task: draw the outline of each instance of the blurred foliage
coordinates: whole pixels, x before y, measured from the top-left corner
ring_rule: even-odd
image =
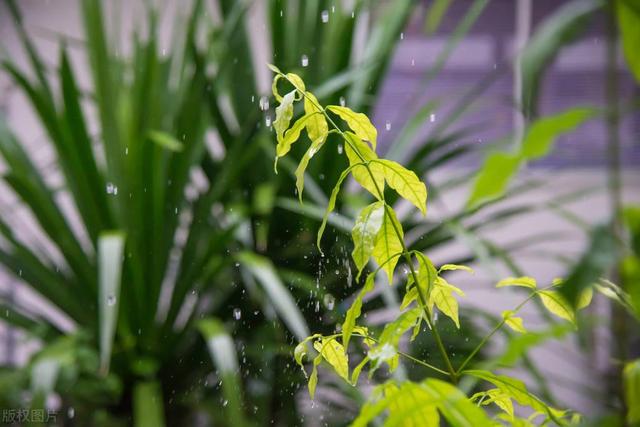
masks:
[[[191,424],[200,419],[215,425],[300,424],[304,410],[295,400],[301,374],[290,366],[292,343],[314,329],[329,333],[348,307],[340,301],[353,297],[351,266],[345,247],[357,209],[367,203],[369,196],[347,192],[339,197],[324,240],[325,258],[314,247],[314,236],[332,187],[344,167],[328,149],[316,154],[305,175],[306,201],[301,206],[292,191],[296,162],[282,158],[279,176],[272,175],[272,100],[261,93],[262,64],[256,64],[251,32],[250,2],[219,0],[220,21],[214,23],[206,4],[196,1],[174,17],[170,47],[161,43],[158,11],[146,8],[146,19],[122,45],[117,21],[109,29],[99,0],[81,0],[84,40],[59,38],[59,60],[53,65],[42,59],[31,41],[16,2],[6,1],[29,63],[25,71],[10,58],[3,58],[3,69],[29,101],[55,155],[53,170],[62,177],[62,186],[53,183],[0,116],[0,153],[8,167],[1,180],[19,198],[18,207],[37,223],[35,238],[24,234],[5,208],[0,219],[0,263],[14,278],[41,296],[54,311],[36,309],[24,301],[0,298],[2,320],[24,332],[27,340],[43,344],[23,369],[0,369],[0,407],[42,406],[45,394],[59,393],[63,411],[72,410],[77,424],[127,425]],[[356,1],[351,10],[338,2],[269,0],[266,4],[267,61],[301,75],[323,104],[346,104],[354,110],[371,113],[400,35],[418,4],[409,0],[383,3]],[[511,256],[523,246],[517,241],[499,247],[480,233],[548,205],[528,201],[505,207],[499,202],[535,186],[518,184],[468,208],[459,208],[436,222],[402,215],[399,219],[417,250],[426,251],[462,240],[469,252],[451,262],[501,262],[517,275],[522,273]],[[426,137],[419,136],[422,124],[445,99],[433,99],[417,107],[386,154],[390,159],[401,160],[428,182],[437,170],[476,150],[472,130],[455,126],[500,74],[501,69],[490,71],[454,101],[453,108]],[[525,71],[531,74],[525,88],[534,104],[537,85],[552,57],[597,9],[598,1],[570,6],[582,10],[572,18],[552,18],[545,28],[566,25],[575,29],[553,29],[551,39],[538,35]],[[422,78],[418,92],[423,93],[486,7],[488,0],[473,0],[431,68]],[[100,245],[114,231],[124,237],[121,284],[99,273],[112,270],[117,255],[101,257]],[[342,396],[334,415],[338,424],[354,416],[353,404],[364,401],[360,390],[319,382]],[[368,312],[397,308],[394,291],[385,291],[365,303]],[[430,7],[425,24],[428,31],[435,31],[451,2],[438,0]],[[430,198],[435,203],[445,191],[464,186],[474,174],[464,174],[431,189]],[[82,53],[90,64],[91,85],[83,88],[77,71]],[[527,344],[516,352],[544,391],[545,381],[527,359]],[[446,346],[464,349],[469,344],[444,336]],[[367,26],[365,41],[356,41],[356,26]],[[633,40],[634,25],[621,24],[626,39]],[[570,194],[549,202],[557,207],[573,199]],[[415,343],[429,354],[433,343]],[[294,146],[293,157],[299,160],[305,152]],[[68,331],[58,319],[70,320],[74,327]],[[634,49],[625,49],[628,61],[633,64]],[[634,12],[633,1],[619,0]]]

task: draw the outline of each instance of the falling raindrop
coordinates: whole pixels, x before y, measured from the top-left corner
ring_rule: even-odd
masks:
[[[346,105],[346,101],[345,97],[341,96],[339,99],[340,106],[344,107]]]
[[[259,102],[259,106],[262,111],[265,111],[269,109],[269,99],[265,96],[261,96]]]
[[[436,114],[432,113],[430,115],[429,121],[430,119],[430,122],[434,122],[435,120],[435,115]]]
[[[323,10],[321,13],[321,19],[323,23],[327,23],[329,20],[329,14],[328,10]]]
[[[333,13],[335,13],[335,6],[332,6],[331,11]]]
[[[228,404],[228,400],[225,399],[223,402],[223,406],[226,407]]]
[[[412,58],[411,61],[411,65],[412,67],[415,66],[415,59]]]
[[[75,415],[75,409],[73,407],[69,407],[67,411],[67,415],[69,419],[73,419]]]
[[[113,295],[109,295],[107,298],[107,302],[108,306],[114,306],[116,302],[116,297]]]
[[[392,130],[391,129],[391,123],[390,121],[386,121],[385,125],[385,129],[388,131]]]
[[[403,40],[404,38],[404,34],[402,31],[400,34],[400,39]]]
[[[343,148],[342,144],[338,144],[337,148],[338,154],[342,154],[343,152]]]
[[[307,67],[309,62],[308,56],[306,55],[302,55],[301,59],[301,63],[302,67]]]
[[[351,16],[352,19],[356,18],[355,17],[355,13],[356,12],[352,11]]]
[[[241,318],[242,312],[241,314],[241,309],[237,308],[236,307],[233,311],[233,316],[235,319],[236,320],[240,320]]]
[[[265,124],[267,127],[271,127],[271,117],[267,115],[265,118]]]
[[[326,309],[330,310],[334,310],[333,309],[335,305],[335,299],[333,295],[329,293],[328,293],[324,295],[323,302]]]

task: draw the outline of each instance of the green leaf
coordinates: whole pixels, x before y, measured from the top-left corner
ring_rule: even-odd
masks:
[[[427,190],[425,185],[414,172],[407,169],[398,163],[390,160],[381,159],[371,162],[374,164],[381,164],[385,179],[388,185],[392,188],[401,196],[410,202],[420,210],[426,216],[426,212]]]
[[[133,418],[135,427],[161,427],[165,425],[163,400],[161,386],[158,381],[143,381],[136,383],[133,389]]]
[[[386,272],[390,285],[393,281],[393,276],[399,255],[403,250],[403,240],[404,235],[401,225],[397,219],[394,211],[389,207],[384,206],[384,211],[383,220],[379,231],[375,239],[375,243],[372,255],[375,261],[380,265],[386,262],[382,269]]]
[[[357,113],[346,107],[332,105],[327,107],[328,110],[336,114],[345,121],[354,133],[361,139],[368,142],[373,150],[376,150],[377,136],[377,131],[365,114],[361,113]]]
[[[624,395],[628,410],[627,415],[627,422],[631,425],[640,422],[640,359],[636,359],[635,361],[629,362],[625,365],[623,372],[624,390]]]
[[[183,144],[174,137],[168,133],[160,131],[149,131],[147,135],[149,139],[153,142],[157,144],[161,147],[174,152],[179,152],[183,150]]]
[[[240,264],[250,272],[263,287],[264,290],[275,310],[291,332],[300,340],[304,340],[309,334],[308,326],[303,316],[290,293],[277,274],[270,260],[266,258],[250,252],[242,252],[237,257]]]
[[[535,279],[527,276],[523,276],[521,277],[509,277],[499,281],[496,287],[499,288],[503,287],[512,286],[525,287],[531,289],[537,289],[537,284]]]
[[[567,302],[573,307],[577,307],[580,298],[584,295],[583,293],[591,288],[598,280],[616,261],[618,257],[617,246],[609,225],[600,225],[593,228],[590,232],[590,241],[589,246],[578,261],[572,268],[562,285],[559,291]]]
[[[384,203],[379,201],[371,204],[361,210],[356,220],[351,233],[354,244],[354,248],[352,255],[355,264],[358,270],[358,279],[363,268],[367,265],[374,249],[375,239],[382,225],[385,210]]]
[[[433,398],[429,392],[419,385],[411,383],[400,384],[399,388],[394,384],[388,384],[385,388],[385,395],[391,398],[388,404],[388,410],[389,412],[384,424],[385,427],[396,426],[413,426],[436,427],[440,426],[440,419],[436,404],[437,400]]]
[[[280,79],[283,78],[291,84],[295,88],[294,93],[296,90],[302,96],[305,92],[305,85],[302,79],[297,75],[293,73],[287,73],[286,75],[274,70],[278,68],[274,66],[271,70],[277,73],[272,82],[272,91],[275,98],[278,102],[282,102],[283,98],[279,93],[277,86]]]
[[[541,23],[536,26],[536,30],[520,55],[520,67],[522,75],[522,109],[528,117],[534,116],[537,109],[537,99],[539,91],[539,86],[545,71],[553,62],[557,54],[566,46],[575,40],[578,35],[587,27],[587,22],[605,3],[601,0],[574,0],[565,3]]]
[[[436,32],[443,17],[446,13],[452,3],[452,0],[434,0],[431,5],[428,9],[426,14],[425,27],[425,33],[432,34]]]
[[[334,338],[324,338],[324,337],[314,343],[314,348],[322,355],[323,359],[329,363],[334,369],[337,374],[346,381],[350,383],[349,375],[348,356],[343,345]]]
[[[502,312],[502,316],[505,321],[505,324],[515,331],[521,333],[526,333],[527,331],[523,324],[523,320],[521,317],[517,317],[512,310],[507,310]]]
[[[621,34],[621,38],[624,54],[628,65],[637,82],[640,83],[640,53],[638,49],[640,45],[640,11],[638,7],[633,5],[632,0],[617,0],[615,5],[617,14],[618,26]]]
[[[527,131],[522,143],[521,152],[522,157],[527,160],[535,160],[543,157],[549,154],[552,150],[554,142],[559,135],[570,132],[585,121],[596,115],[596,109],[585,107],[578,107],[566,110],[558,114],[552,116],[544,117],[534,122]]]
[[[320,337],[320,334],[315,334],[306,338],[298,344],[296,346],[294,349],[294,358],[296,362],[303,370],[306,377],[306,371],[304,371],[303,359],[307,354],[307,346],[309,341]]]
[[[235,424],[242,426],[247,424],[243,410],[243,399],[241,391],[242,380],[239,374],[239,366],[237,358],[236,349],[233,340],[220,321],[214,318],[206,318],[199,321],[197,326],[206,342],[210,354],[222,383],[222,390],[226,400],[225,410],[229,419],[233,419]]]
[[[285,95],[282,100],[279,106],[275,108],[276,114],[276,118],[273,123],[273,126],[275,130],[278,143],[280,143],[283,139],[285,131],[289,128],[290,122],[293,116],[293,103],[295,99],[296,91],[294,90]]]
[[[345,348],[347,348],[352,334],[356,325],[356,321],[360,315],[364,296],[374,288],[375,284],[375,278],[376,272],[374,272],[369,274],[362,289],[346,313],[345,319],[342,325],[342,341]]]
[[[108,232],[100,235],[98,242],[98,261],[99,295],[98,305],[100,316],[100,354],[101,370],[105,375],[109,370],[111,351],[116,330],[121,283],[121,277],[125,239],[124,234],[117,232]]]
[[[489,427],[494,425],[484,412],[470,401],[464,393],[453,385],[437,379],[429,378],[421,384],[426,389],[431,396],[437,399],[437,407],[452,427]]]
[[[358,168],[353,171],[353,176],[356,181],[379,200],[382,200],[382,194],[384,191],[384,174],[381,166],[370,161],[378,158],[374,151],[356,135],[350,132],[345,132],[346,141],[345,150],[348,159],[351,166],[364,162],[369,162],[367,167]]]
[[[561,318],[569,321],[575,324],[576,320],[576,316],[574,311],[570,304],[566,300],[559,292],[550,290],[544,290],[537,292],[543,304],[549,312]]]
[[[514,154],[498,152],[494,152],[487,157],[476,177],[473,186],[467,205],[472,207],[486,200],[496,198],[502,195],[505,191],[510,180],[517,172],[521,164],[522,159],[518,154]]]

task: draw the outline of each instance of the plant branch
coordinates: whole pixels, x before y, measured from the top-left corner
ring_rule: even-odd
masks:
[[[369,164],[358,150],[322,106],[306,95],[306,92],[301,90],[285,75],[281,74],[284,78],[298,90],[301,94],[318,108],[324,115],[328,121],[350,147],[363,163],[368,173],[371,178],[379,197],[378,197],[384,204],[386,216],[391,216],[387,210],[391,208],[385,203],[384,192],[380,189],[371,169]],[[417,287],[421,304],[426,315],[426,321],[430,329],[433,333],[438,348],[447,366],[449,376],[453,384],[457,383],[457,373],[453,367],[449,356],[445,348],[441,337],[435,326],[431,320],[432,319],[430,310],[428,309],[427,300],[421,289]],[[412,276],[415,283],[418,283],[418,278],[409,253],[401,233],[394,221],[391,221],[394,231],[402,245],[402,255],[409,267]]]

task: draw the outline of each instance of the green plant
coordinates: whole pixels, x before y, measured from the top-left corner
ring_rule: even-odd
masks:
[[[341,174],[333,190],[316,239],[320,251],[322,236],[343,182],[350,176],[378,200],[361,210],[352,231],[353,247],[352,257],[360,275],[372,258],[378,266],[367,275],[364,286],[346,314],[341,333],[327,335],[313,334],[298,344],[294,352],[296,362],[304,369],[303,358],[308,355],[308,345],[312,344],[316,354],[308,381],[309,394],[313,400],[318,378],[317,368],[323,360],[347,383],[355,385],[363,369],[368,365],[370,377],[384,363],[393,372],[401,356],[427,368],[448,380],[428,378],[420,382],[389,380],[376,387],[352,425],[365,425],[386,413],[386,425],[407,424],[438,426],[442,415],[453,426],[508,424],[531,425],[533,419],[542,417],[542,422],[565,425],[577,423],[580,415],[551,407],[529,392],[520,380],[481,369],[466,369],[477,353],[496,332],[505,325],[518,332],[525,332],[522,319],[516,315],[527,302],[537,297],[551,313],[572,323],[576,322],[575,311],[557,290],[563,282],[559,280],[546,288],[538,289],[535,279],[528,277],[508,278],[498,283],[497,287],[518,286],[530,289],[530,295],[513,310],[504,311],[501,320],[482,340],[458,367],[454,367],[440,335],[434,314],[436,309],[449,318],[459,327],[458,303],[455,295],[464,296],[463,291],[446,281],[444,274],[450,270],[471,270],[466,266],[447,264],[436,269],[427,256],[406,246],[402,227],[393,208],[387,203],[385,190],[387,185],[426,216],[427,189],[416,174],[396,162],[380,158],[375,154],[377,131],[367,117],[346,107],[333,105],[323,107],[307,89],[301,78],[293,73],[283,74],[276,66],[269,66],[276,74],[273,84],[274,97],[280,102],[274,124],[277,138],[276,161],[287,154],[305,129],[311,143],[298,166],[296,187],[301,200],[304,187],[303,172],[316,153],[323,148],[330,134],[337,134],[344,146],[349,165]],[[358,325],[363,297],[372,290],[377,273],[384,270],[390,285],[393,281],[397,262],[403,262],[408,271],[401,313],[396,319],[387,323],[380,335],[371,334],[366,327]],[[399,350],[399,341],[408,330],[413,330],[412,339],[422,332],[423,321],[436,342],[446,366],[438,367]],[[456,386],[462,377],[491,383],[495,388],[478,392],[469,398]],[[351,373],[347,349],[353,337],[361,338],[367,352]],[[527,418],[521,418],[514,413],[512,400],[534,412]],[[304,115],[291,124],[295,101],[304,103]],[[503,411],[490,420],[489,412],[479,409],[492,403]],[[591,290],[580,295],[577,308],[584,308],[591,301]],[[282,97],[279,92],[278,84],[281,79],[294,88]],[[344,130],[335,122],[339,119],[346,123],[350,130]]]

